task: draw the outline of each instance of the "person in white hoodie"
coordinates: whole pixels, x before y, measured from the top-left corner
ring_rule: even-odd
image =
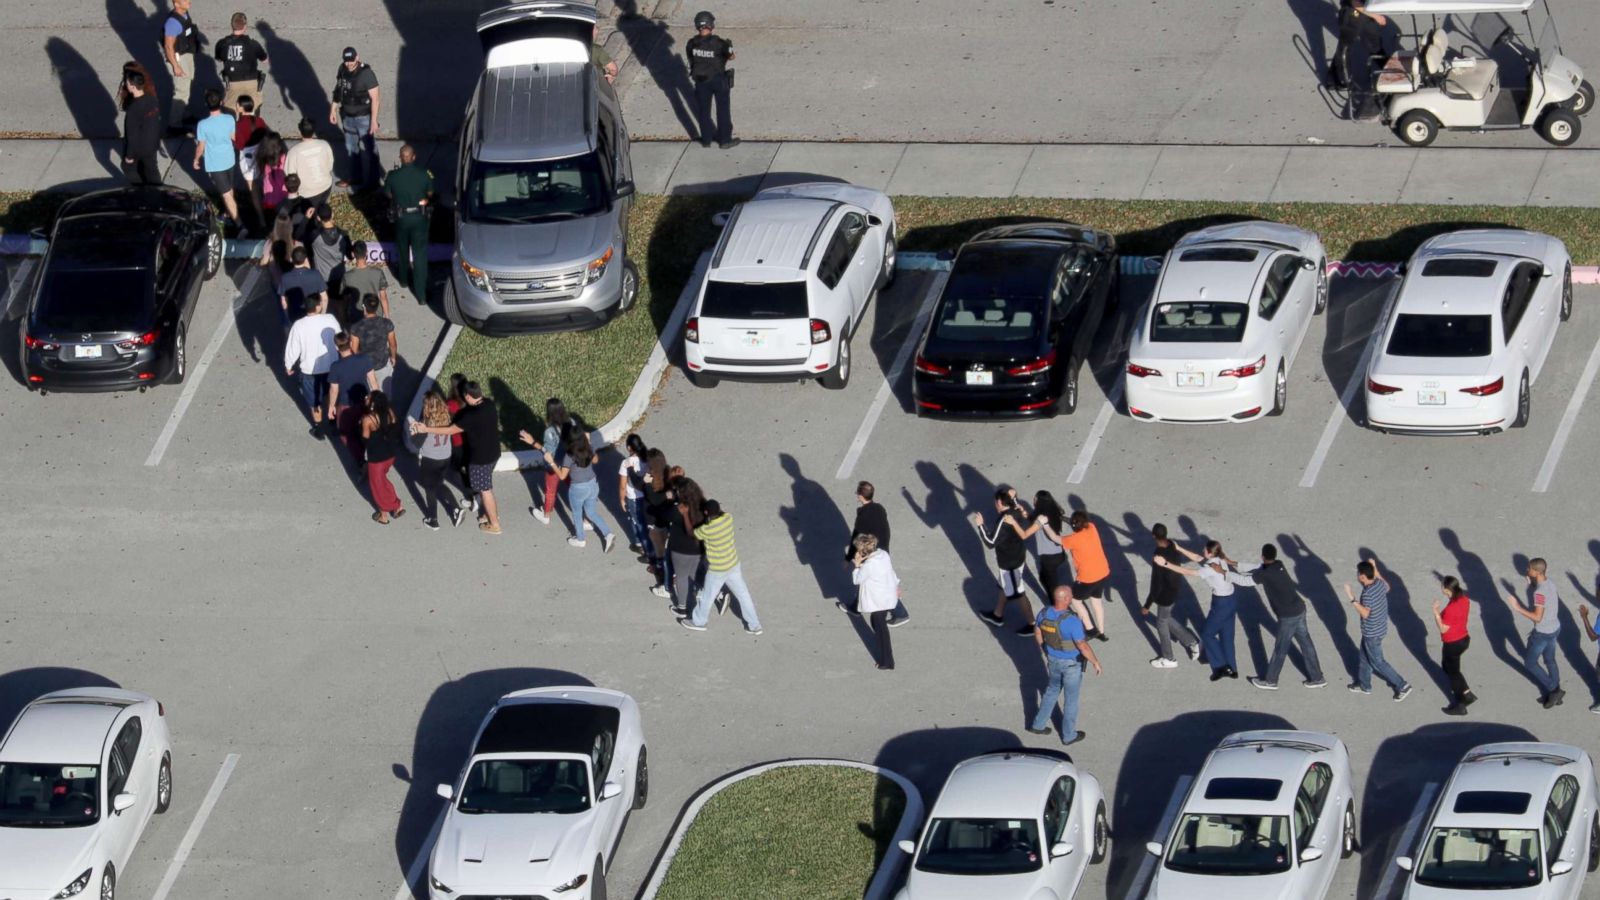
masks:
[[[852,580],[859,590],[857,607],[860,613],[869,617],[871,627],[878,639],[878,669],[883,670],[895,669],[888,623],[889,616],[898,603],[900,582],[887,551],[879,549],[877,536],[870,534],[860,534],[853,540],[854,550]]]
[[[324,415],[323,403],[328,394],[327,374],[333,362],[339,358],[334,338],[341,330],[337,319],[324,311],[324,294],[312,294],[305,301],[305,316],[295,321],[289,330],[284,351],[284,369],[286,376],[293,377],[299,369],[299,385],[312,422],[310,433],[319,440],[326,439],[322,427]]]

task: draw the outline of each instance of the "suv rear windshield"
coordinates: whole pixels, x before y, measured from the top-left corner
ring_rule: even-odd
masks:
[[[1247,322],[1249,308],[1247,304],[1228,302],[1169,302],[1158,304],[1152,312],[1149,334],[1153,342],[1234,343],[1242,340]]]
[[[710,318],[767,320],[776,319],[803,319],[809,316],[806,283],[802,281],[786,282],[750,283],[707,281],[700,312],[701,316]]]
[[[594,152],[564,159],[533,162],[506,162],[472,161],[464,197],[467,219],[484,222],[535,223],[585,217],[607,211],[610,203],[600,160]]]
[[[1491,316],[1485,315],[1400,314],[1397,318],[1386,352],[1394,356],[1451,358],[1460,357],[1480,357],[1489,355],[1491,348]]]
[[[130,268],[90,270],[68,268],[47,271],[42,280],[33,314],[34,327],[51,331],[104,332],[120,332],[141,330],[152,324],[154,273],[148,269]]]

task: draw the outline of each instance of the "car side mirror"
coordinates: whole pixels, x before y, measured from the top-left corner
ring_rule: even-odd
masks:
[[[113,810],[119,814],[135,806],[136,798],[134,794],[127,792],[121,792],[114,797],[112,802]]]
[[[453,786],[449,784],[439,784],[436,788],[436,792],[439,797],[448,801],[454,799],[454,793]]]
[[[1313,847],[1309,847],[1301,852],[1299,859],[1303,863],[1310,863],[1323,857],[1323,851],[1319,848]]]
[[[882,218],[875,215],[869,214],[866,220],[868,225],[872,227],[881,227],[884,223]]]
[[[1064,857],[1069,855],[1073,852],[1073,848],[1071,844],[1066,842],[1055,842],[1050,849],[1050,855],[1052,859]]]
[[[1158,842],[1150,842],[1145,845],[1147,851],[1152,855],[1159,857],[1163,855],[1164,851],[1164,847],[1162,843]]]
[[[1401,856],[1396,859],[1396,864],[1401,870],[1410,871],[1413,869],[1414,863],[1413,858],[1406,856]]]
[[[1312,270],[1316,268],[1316,261],[1309,259],[1304,259],[1302,262],[1302,267],[1307,270]]]
[[[1554,274],[1550,267],[1546,266],[1542,268],[1542,278],[1551,278]]]
[[[617,199],[625,198],[636,194],[636,186],[634,182],[630,181],[621,181],[616,184],[614,194]]]
[[[723,211],[717,213],[712,216],[712,222],[715,227],[722,228],[726,226],[731,217],[731,212],[727,211]]]
[[[621,786],[614,782],[608,781],[602,787],[600,794],[601,801],[612,799],[618,796],[623,792]]]
[[[914,855],[916,848],[915,842],[911,840],[902,840],[897,843],[898,850],[908,855]]]
[[[1570,861],[1560,860],[1551,865],[1549,873],[1553,876],[1560,876],[1570,873],[1573,869],[1573,865]]]

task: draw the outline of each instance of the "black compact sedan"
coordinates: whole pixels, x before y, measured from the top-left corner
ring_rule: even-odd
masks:
[[[915,358],[913,392],[916,414],[942,416],[1040,416],[1074,412],[1078,401],[1079,372],[1109,306],[1115,301],[1118,281],[1114,238],[1109,235],[1066,222],[1038,222],[998,227],[981,232],[961,247]]]
[[[186,373],[186,332],[203,284],[220,270],[223,253],[222,228],[204,196],[169,187],[139,187],[91,193],[63,204],[53,227],[21,328],[21,366],[27,386],[38,391],[113,391],[181,381]]]

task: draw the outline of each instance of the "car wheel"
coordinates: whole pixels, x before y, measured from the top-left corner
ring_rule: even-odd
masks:
[[[1547,110],[1538,122],[1538,133],[1548,142],[1556,146],[1568,146],[1576,142],[1581,132],[1581,125],[1576,115],[1564,109],[1557,107]]]
[[[1525,369],[1521,376],[1518,392],[1516,417],[1510,426],[1513,428],[1524,428],[1528,423],[1530,415],[1531,400],[1528,373]]]
[[[1106,858],[1109,841],[1109,829],[1104,802],[1100,802],[1097,808],[1094,821],[1093,842],[1090,863],[1095,864],[1101,863]]]
[[[720,378],[716,375],[712,373],[703,371],[698,372],[690,370],[688,376],[691,383],[700,388],[707,389],[715,388],[720,382]]]
[[[622,291],[618,307],[618,313],[623,312],[631,308],[637,300],[639,283],[639,279],[637,269],[631,260],[624,260],[622,282]]]
[[[158,770],[156,794],[156,802],[154,812],[158,814],[165,813],[170,807],[172,795],[172,780],[170,754],[164,754]]]
[[[1560,321],[1568,321],[1571,315],[1572,307],[1572,274],[1570,261],[1566,266],[1563,276],[1561,304],[1560,309]]]
[[[1348,858],[1353,854],[1356,848],[1356,825],[1353,810],[1353,804],[1348,803],[1344,812],[1343,829],[1340,851],[1341,859]]]
[[[100,891],[100,896],[101,900],[114,900],[115,896],[116,880],[116,876],[114,866],[108,862],[102,876]]]
[[[1267,415],[1271,416],[1281,416],[1286,409],[1287,397],[1287,379],[1284,365],[1281,361],[1274,378],[1273,397],[1273,406]]]
[[[1595,97],[1595,90],[1591,83],[1585,79],[1580,85],[1576,94],[1565,103],[1565,108],[1580,116],[1587,115],[1594,105]]]
[[[832,390],[841,390],[847,387],[850,379],[851,369],[851,356],[849,334],[849,322],[841,332],[838,355],[834,366],[820,377],[821,384],[824,388]]]
[[[169,379],[170,384],[181,384],[186,376],[186,326],[180,324],[174,340],[173,356],[174,356],[172,373]]]
[[[443,308],[446,320],[452,325],[465,326],[465,320],[461,312],[457,291],[454,285],[453,277],[446,283],[443,299]]]
[[[221,223],[215,223],[208,236],[206,251],[207,255],[204,278],[209,281],[221,270],[225,245]]]
[[[1600,812],[1592,818],[1589,845],[1589,849],[1587,865],[1587,871],[1592,874],[1600,868]]]
[[[1077,409],[1079,397],[1079,366],[1075,360],[1069,360],[1061,392],[1056,405],[1056,411],[1061,414],[1073,414]]]
[[[1318,316],[1326,311],[1329,296],[1329,278],[1327,272],[1327,263],[1325,257],[1319,261],[1319,272],[1313,313]]]
[[[1402,116],[1396,126],[1396,133],[1404,143],[1416,147],[1426,147],[1436,139],[1440,127],[1438,120],[1430,113],[1420,110],[1414,110]]]
[[[632,808],[636,810],[644,808],[647,802],[649,789],[647,748],[641,747],[636,765],[635,794],[633,799]]]
[[[896,237],[891,229],[886,239],[883,261],[879,276],[876,285],[876,289],[880,290],[893,282],[895,275],[895,269],[897,258],[897,252]]]
[[[589,895],[590,900],[606,900],[607,896],[604,867],[601,859],[597,858],[595,868],[591,880],[591,889]]]

